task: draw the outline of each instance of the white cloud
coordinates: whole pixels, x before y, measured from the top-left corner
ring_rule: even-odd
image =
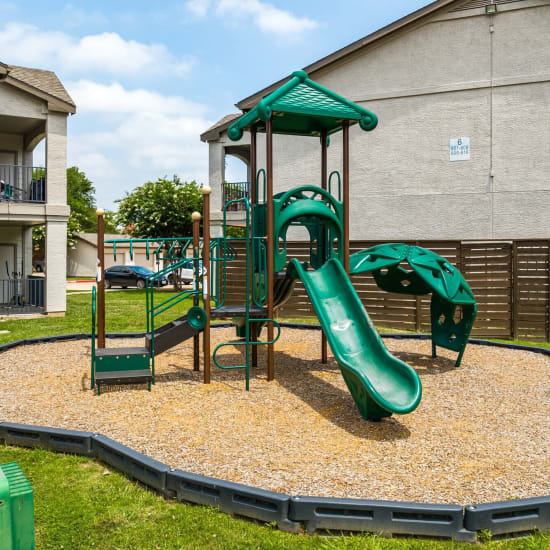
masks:
[[[167,96],[154,91],[144,89],[126,90],[120,83],[103,84],[88,80],[81,80],[71,83],[67,83],[67,87],[80,112],[117,113],[141,113],[145,112],[171,115],[202,115],[206,109],[204,105],[191,102],[179,96]]]
[[[188,72],[194,63],[194,59],[189,56],[179,58],[175,56],[162,44],[146,44],[131,40],[126,40],[116,33],[104,33],[85,36],[79,39],[59,31],[44,31],[33,25],[22,23],[7,23],[0,30],[0,50],[3,60],[8,63],[42,67],[48,67],[74,73],[99,72],[128,75],[164,73],[168,72],[174,75],[181,76]]]
[[[69,164],[78,165],[94,183],[97,190],[98,204],[110,208],[113,201],[124,196],[124,192],[128,191],[150,179],[176,174],[185,180],[195,179],[206,183],[208,176],[208,148],[199,141],[199,135],[213,123],[205,117],[206,107],[180,97],[164,95],[144,89],[129,90],[117,83],[107,85],[88,81],[78,81],[67,86],[77,105],[82,119],[104,115],[101,124],[104,130],[69,136]]]
[[[210,0],[188,0],[185,5],[186,9],[187,9],[195,15],[199,17],[204,17],[206,14],[210,4]]]
[[[260,0],[216,0],[216,12],[218,16],[234,18],[251,17],[255,25],[263,31],[281,35],[296,35],[318,27],[318,22],[306,17],[298,17],[288,11],[276,7]],[[186,4],[186,8],[198,17],[206,16],[212,0],[189,0]]]
[[[298,17],[287,11],[278,8],[268,3],[257,0],[218,0],[217,11],[222,15],[245,16],[252,16],[256,24],[261,30],[278,34],[294,34],[299,33],[316,28],[319,25],[315,21],[306,17]]]

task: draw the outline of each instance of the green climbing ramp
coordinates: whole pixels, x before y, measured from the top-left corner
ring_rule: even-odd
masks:
[[[376,420],[396,414],[405,414],[413,411],[420,404],[422,390],[420,380],[415,370],[407,364],[391,355],[374,327],[342,265],[337,259],[330,259],[317,271],[306,271],[297,259],[291,259],[291,268],[302,281],[307,292],[349,389],[363,417],[370,420]]]

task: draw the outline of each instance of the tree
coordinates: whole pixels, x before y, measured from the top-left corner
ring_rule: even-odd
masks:
[[[117,216],[118,216],[117,212],[112,211],[108,210],[105,210],[104,219],[104,229],[105,233],[109,233],[114,234],[121,233],[118,225]],[[95,231],[97,231],[97,216],[96,218],[95,227]]]
[[[95,213],[96,208],[95,193],[95,189],[91,181],[87,178],[85,173],[75,166],[67,168],[67,203],[70,207],[70,214],[67,226],[67,246],[73,246],[76,240],[77,233],[84,232],[97,232],[97,217]],[[45,226],[37,226],[33,231],[33,239],[34,247],[41,249],[44,247],[45,234]],[[109,232],[117,232],[116,223],[113,223],[113,213],[110,213],[109,221],[111,222],[109,226]]]
[[[77,232],[95,232],[97,229],[97,218],[95,212],[96,208],[95,193],[95,189],[91,181],[86,177],[85,173],[81,171],[75,166],[67,168],[67,203],[71,209],[70,217],[68,223],[68,238],[74,240]]]
[[[149,181],[138,187],[118,201],[119,205],[117,220],[120,225],[131,228],[132,236],[138,238],[153,238],[184,237],[192,235],[192,223],[191,214],[195,211],[202,211],[202,194],[198,185],[195,181],[189,182],[182,182],[176,175],[172,179],[160,178],[155,182]]]

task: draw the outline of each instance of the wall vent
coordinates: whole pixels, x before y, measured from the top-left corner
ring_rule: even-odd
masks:
[[[455,12],[467,10],[471,9],[482,8],[492,3],[498,5],[507,4],[522,1],[523,0],[472,0],[465,3],[449,11]]]

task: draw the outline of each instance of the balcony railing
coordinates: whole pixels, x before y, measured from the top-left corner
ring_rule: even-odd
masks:
[[[222,209],[230,201],[245,198],[249,198],[249,182],[224,182],[222,185]],[[231,204],[228,211],[239,211],[246,209],[243,202]]]
[[[30,278],[10,279],[0,279],[0,311],[19,313],[32,309],[44,307],[45,299],[45,277],[28,277]]]
[[[46,203],[46,172],[45,168],[39,167],[12,165],[0,164],[0,201]]]

